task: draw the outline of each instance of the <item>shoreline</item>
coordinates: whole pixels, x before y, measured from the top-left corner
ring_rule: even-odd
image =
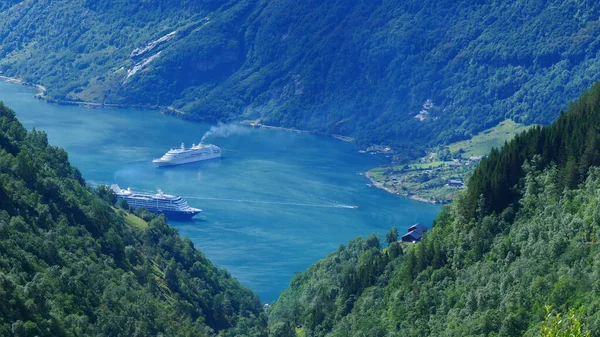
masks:
[[[186,113],[172,106],[141,105],[110,103],[100,103],[84,101],[78,101],[60,100],[46,97],[47,88],[39,84],[29,83],[20,78],[0,75],[0,81],[7,83],[33,87],[39,91],[33,97],[43,100],[47,103],[51,104],[80,106],[88,108],[123,108],[128,109],[151,110],[159,111],[159,113],[169,115],[183,119],[185,119]],[[329,137],[349,143],[354,143],[355,139],[351,137],[335,134],[328,134],[292,128],[287,128],[263,124],[256,121],[248,120],[238,120],[233,122],[255,128],[259,128],[271,130],[278,130],[303,134],[310,134]]]
[[[278,130],[297,133],[302,134],[312,134],[320,136],[326,136],[346,142],[350,143],[354,143],[354,139],[350,137],[332,134],[325,134],[292,128],[279,127],[267,125],[254,121],[249,120],[239,121],[240,124],[249,126],[253,128],[259,128],[273,130]],[[389,193],[394,195],[416,201],[430,204],[441,205],[442,203],[414,195],[402,194],[390,188],[383,186],[383,184],[376,182],[366,171],[363,175],[370,181],[371,185],[376,187],[376,188],[384,190]]]
[[[187,114],[183,111],[171,106],[143,105],[124,104],[112,103],[100,103],[84,101],[78,101],[60,100],[47,97],[47,88],[39,84],[29,83],[20,78],[0,75],[0,81],[7,83],[21,85],[35,88],[38,92],[33,96],[50,104],[82,106],[88,108],[113,108],[147,110],[154,110],[160,113],[184,119]],[[310,134],[329,137],[349,143],[354,143],[355,139],[351,137],[335,134],[328,134],[299,129],[274,126],[260,123],[256,120],[239,120],[234,122],[254,128],[259,128],[271,130],[278,130],[303,134]]]
[[[379,189],[385,190],[387,192],[394,195],[401,197],[407,198],[415,201],[432,204],[439,205],[441,204],[439,202],[414,195],[402,194],[390,188],[383,186],[383,184],[379,183],[377,183],[367,172],[363,174],[371,183],[371,185]]]
[[[288,128],[275,126],[267,125],[255,121],[247,120],[242,120],[244,121],[239,121],[239,124],[245,125],[254,128],[258,128],[272,130],[278,130],[296,133],[301,134],[318,134],[310,131],[292,128]]]
[[[1,75],[0,76],[0,81],[2,81],[6,83],[15,84],[31,87],[35,88],[39,91],[34,96],[38,97],[42,97],[46,96],[47,88],[39,84],[31,83],[29,83],[20,78],[12,77]]]
[[[43,97],[38,97],[41,99],[50,104],[79,106],[87,108],[96,109],[108,108],[111,109],[125,109],[148,110],[152,110],[157,111],[166,110],[173,111],[168,107],[156,106],[136,105],[128,104],[106,103],[98,103],[82,101],[70,101],[51,99],[47,99]]]
[[[178,113],[183,115],[183,112],[171,107],[156,106],[150,105],[116,104],[118,103],[99,103],[84,101],[76,101],[60,100],[51,98],[47,98],[47,88],[41,84],[29,83],[20,78],[0,75],[0,81],[7,83],[25,86],[35,88],[38,92],[33,96],[49,104],[82,106],[88,108],[118,108],[146,110],[166,110]]]
[[[258,128],[272,130],[278,130],[296,133],[301,134],[310,134],[319,136],[323,136],[333,138],[348,143],[354,143],[354,138],[335,134],[329,134],[318,132],[311,131],[292,128],[288,128],[263,124],[255,120],[242,120],[237,123],[244,125],[249,126],[253,128]]]
[[[186,115],[184,111],[179,110],[171,106],[167,107],[157,106],[149,106],[122,104],[100,103],[81,101],[66,101],[46,98],[47,88],[39,84],[29,83],[20,78],[5,76],[0,74],[0,81],[7,83],[32,87],[39,91],[33,96],[50,104],[67,105],[74,105],[89,108],[123,108],[149,110],[155,110],[162,114],[167,114],[181,118]],[[328,134],[299,129],[282,127],[263,124],[252,120],[243,120],[236,123],[254,128],[258,128],[270,130],[277,130],[302,134],[311,134],[319,136],[324,136],[342,141],[348,143],[354,143],[354,138],[335,134]],[[389,193],[398,196],[421,202],[433,204],[438,204],[438,202],[413,195],[402,194],[377,182],[366,172],[364,176],[369,180],[372,185]]]

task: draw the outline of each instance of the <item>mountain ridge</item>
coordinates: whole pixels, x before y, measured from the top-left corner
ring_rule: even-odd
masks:
[[[251,119],[265,124],[354,137],[361,144],[389,144],[406,148],[464,139],[507,118],[527,124],[549,124],[566,105],[597,79],[593,70],[600,68],[596,56],[600,47],[599,6],[593,1],[570,2],[558,0],[508,4],[485,1],[435,2],[350,1],[310,2],[245,0],[194,3],[163,0],[135,4],[128,2],[78,1],[69,5],[53,2],[22,2],[5,5],[0,15],[0,70],[10,76],[22,76],[27,82],[56,85],[49,88],[50,99],[171,107],[185,113],[177,115],[186,119],[212,121]],[[131,57],[132,52],[174,31],[181,32],[144,55]],[[158,56],[127,79],[128,73],[159,52]],[[60,12],[78,19],[70,20],[55,16]]]

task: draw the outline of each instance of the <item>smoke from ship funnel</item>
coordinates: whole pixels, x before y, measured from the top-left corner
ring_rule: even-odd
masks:
[[[217,126],[213,126],[202,136],[201,140],[202,144],[207,138],[212,137],[228,137],[235,134],[244,134],[250,131],[246,128],[237,124],[223,124],[219,123]]]

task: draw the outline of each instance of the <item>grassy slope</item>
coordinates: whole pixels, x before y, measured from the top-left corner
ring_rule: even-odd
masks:
[[[147,229],[148,225],[148,223],[139,217],[131,213],[129,213],[121,211],[124,217],[125,222],[132,228],[137,229],[135,230],[143,231]],[[119,212],[119,210],[115,208],[112,208],[116,211]]]
[[[505,120],[495,127],[485,130],[476,135],[471,139],[449,144],[449,148],[452,153],[460,152],[463,157],[468,158],[472,156],[483,156],[488,154],[492,148],[501,148],[504,143],[510,141],[515,135],[528,129],[528,127],[510,120]]]

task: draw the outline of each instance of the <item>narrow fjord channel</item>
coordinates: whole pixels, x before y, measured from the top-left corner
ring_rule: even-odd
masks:
[[[50,105],[35,99],[32,88],[0,82],[0,100],[13,109],[27,129],[35,128],[47,132],[51,143],[68,151],[71,163],[77,165],[89,183],[104,184],[118,183],[121,187],[139,191],[152,192],[159,188],[168,193],[182,196],[193,206],[204,210],[190,222],[169,222],[187,237],[215,263],[225,268],[245,285],[256,291],[263,301],[275,301],[295,272],[299,272],[336,249],[338,245],[359,236],[365,236],[373,232],[383,234],[395,224],[402,234],[414,222],[421,222],[429,226],[441,207],[397,197],[368,186],[365,178],[357,174],[378,165],[380,158],[359,154],[353,145],[327,138],[287,132],[236,127],[222,134],[216,133],[206,140],[223,148],[223,159],[168,168],[155,168],[150,161],[184,142],[188,146],[199,141],[212,126],[189,122],[147,111],[120,109],[87,109],[82,107]]]

